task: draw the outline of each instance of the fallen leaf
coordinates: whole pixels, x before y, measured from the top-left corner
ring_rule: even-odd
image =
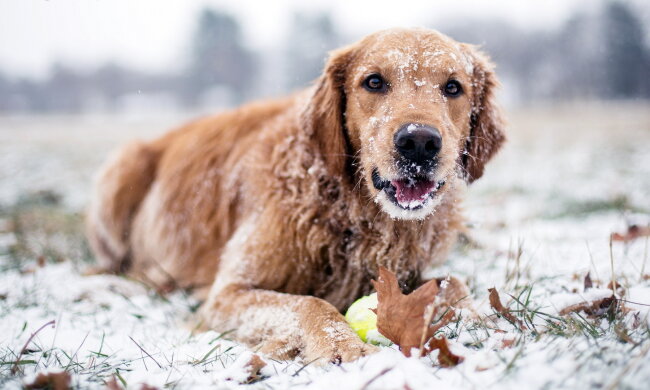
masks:
[[[123,387],[119,384],[114,376],[107,382],[106,383],[106,388],[109,390],[123,390]]]
[[[38,389],[61,390],[66,390],[70,388],[71,377],[68,372],[63,371],[59,372],[39,373],[33,382],[25,385],[25,389]]]
[[[260,379],[262,375],[261,376],[260,370],[268,364],[258,355],[253,353],[249,358],[245,357],[240,357],[240,359],[247,359],[247,361],[235,362],[237,363],[230,368],[236,368],[240,372],[242,371],[248,375],[244,378],[238,374],[232,377],[230,376],[226,377],[226,381],[227,380],[235,381],[241,384],[249,384],[256,381]]]
[[[462,362],[464,359],[463,357],[453,354],[449,348],[446,337],[442,336],[441,338],[431,338],[427,344],[427,348],[432,351],[437,349],[439,351],[438,358],[440,365],[444,367],[450,367],[455,366]]]
[[[513,338],[509,338],[507,339],[503,339],[501,343],[501,348],[504,349],[512,347],[515,343],[516,340]]]
[[[249,374],[247,381],[248,384],[261,378],[260,370],[267,365],[257,354],[253,354],[250,359],[248,363],[244,367]]]
[[[616,289],[616,294],[617,292],[619,297],[624,297],[626,292],[624,287],[619,283],[615,280],[611,281],[607,284],[607,288],[613,291]]]
[[[583,311],[590,317],[601,317],[610,310],[616,309],[617,300],[612,294],[612,296],[605,298],[592,301],[587,301],[572,305],[566,307],[559,312],[560,315],[566,315],[573,312],[578,312]]]
[[[418,348],[421,357],[432,350],[426,346],[427,341],[432,338],[436,331],[447,324],[455,315],[454,311],[447,305],[435,305],[439,291],[438,282],[434,279],[427,282],[408,295],[404,295],[400,290],[396,276],[384,267],[380,267],[378,280],[372,282],[377,292],[378,298],[378,303],[376,311],[378,331],[387,338],[399,346],[403,354],[409,358],[412,348]],[[438,313],[445,313],[435,324],[431,322]]]
[[[650,237],[650,226],[630,225],[625,233],[611,233],[611,240],[614,241],[627,242],[632,241],[641,237]]]
[[[527,329],[523,322],[514,316],[511,311],[502,305],[498,291],[494,288],[489,288],[489,301],[492,308],[503,317],[512,323],[518,325],[521,330]]]
[[[593,287],[593,283],[591,278],[590,276],[590,272],[588,272],[584,279],[584,291],[585,291]]]

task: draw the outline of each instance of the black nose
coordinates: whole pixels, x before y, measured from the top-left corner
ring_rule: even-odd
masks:
[[[432,127],[420,124],[410,123],[402,126],[397,132],[394,137],[394,143],[397,150],[401,156],[410,161],[421,165],[422,164],[433,159],[439,152],[442,146],[442,138],[438,130]]]

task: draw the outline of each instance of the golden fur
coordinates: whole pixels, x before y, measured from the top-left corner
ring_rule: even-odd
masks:
[[[499,114],[492,95],[496,82],[490,63],[478,50],[433,31],[421,29],[397,29],[375,33],[352,45],[333,52],[316,86],[288,98],[246,105],[236,110],[195,121],[151,142],[134,142],[120,150],[99,175],[88,217],[88,236],[99,262],[111,271],[128,273],[156,287],[193,289],[207,299],[200,312],[204,325],[219,330],[234,329],[233,337],[275,357],[290,358],[299,355],[309,360],[348,361],[376,350],[360,341],[339,313],[362,295],[369,293],[379,265],[395,272],[406,290],[419,285],[423,269],[444,260],[462,225],[459,203],[463,185],[481,177],[484,165],[504,140]],[[417,211],[398,210],[371,184],[373,168],[386,178],[395,177],[393,134],[402,124],[411,122],[426,123],[440,130],[443,141],[435,176],[446,183],[426,206]],[[381,72],[391,84],[386,94],[368,93],[360,84],[369,72]],[[462,97],[444,98],[439,89],[452,76],[464,86]]]

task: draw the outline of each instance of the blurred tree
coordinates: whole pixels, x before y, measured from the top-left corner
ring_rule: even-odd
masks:
[[[650,81],[649,72],[650,56],[644,44],[643,21],[638,18],[628,4],[617,1],[610,1],[595,9],[585,9],[577,12],[556,31],[526,31],[501,21],[475,21],[443,27],[444,32],[459,40],[481,45],[497,64],[500,76],[511,92],[516,91],[516,101],[521,103],[542,99],[558,100],[595,99],[618,99],[644,96],[650,98]]]
[[[54,64],[46,80],[20,79],[0,74],[0,112],[79,112],[83,110],[120,110],[132,95],[166,96],[176,104],[175,98],[193,109],[212,109],[221,102],[236,104],[245,99],[267,95],[278,95],[306,85],[321,73],[328,51],[339,46],[341,42],[331,17],[326,13],[297,13],[293,15],[287,39],[282,50],[272,46],[257,57],[245,48],[240,27],[236,18],[219,11],[205,9],[198,14],[196,27],[189,43],[190,55],[182,74],[139,72],[111,62],[95,70],[84,71],[62,64]],[[504,85],[503,98],[511,102],[528,103],[543,99],[557,101],[585,99],[621,99],[641,97],[650,98],[650,38],[647,21],[643,16],[641,0],[606,0],[595,3],[595,7],[583,7],[557,30],[537,30],[525,29],[498,19],[454,20],[452,24],[432,26],[459,40],[481,45],[497,64],[499,76]]]
[[[82,75],[78,71],[60,63],[55,63],[50,70],[50,78],[42,88],[41,96],[32,96],[32,101],[38,105],[42,105],[45,111],[49,111],[73,113],[77,113],[81,110],[84,99],[84,94],[87,86]]]
[[[230,89],[234,97],[239,101],[246,97],[249,89],[256,77],[254,66],[253,55],[243,46],[240,27],[236,19],[225,13],[209,9],[203,9],[198,18],[198,24],[191,43],[191,61],[189,65],[185,95],[186,103],[193,104],[202,93],[215,86],[225,86]]]
[[[8,78],[6,78],[4,74],[0,71],[0,112],[9,111],[12,106],[11,102],[13,91],[12,84]]]
[[[107,63],[95,71],[90,78],[94,88],[98,91],[101,91],[107,102],[109,110],[115,110],[118,98],[135,86],[129,84],[129,71],[116,63]]]
[[[550,49],[552,54],[548,60],[557,69],[558,81],[553,87],[552,96],[556,96],[564,100],[575,99],[594,99],[606,96],[606,89],[604,65],[605,61],[603,56],[604,48],[604,43],[602,31],[602,22],[596,13],[592,13],[588,11],[583,11],[573,15],[560,30],[554,40],[554,44]]]
[[[548,62],[549,47],[553,45],[553,37],[545,31],[526,32],[503,20],[471,20],[456,24],[442,27],[442,31],[460,41],[479,45],[480,49],[487,53],[496,64],[500,79],[509,86],[512,99],[519,102],[532,100],[546,94],[551,84],[548,79],[553,77],[543,65]],[[539,80],[544,80],[543,84]]]
[[[303,87],[319,76],[323,69],[327,56],[327,52],[339,46],[339,36],[335,29],[329,14],[316,14],[296,13],[294,15],[287,42],[287,70],[287,89],[291,90]]]
[[[642,23],[627,4],[617,1],[611,1],[605,7],[603,18],[603,30],[605,47],[604,51],[606,83],[611,98],[626,98],[639,97],[642,93],[644,81],[648,76],[648,72],[644,42]]]

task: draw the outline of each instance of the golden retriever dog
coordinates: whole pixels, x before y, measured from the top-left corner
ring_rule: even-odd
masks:
[[[437,32],[425,29],[393,29],[372,34],[356,43],[332,52],[323,73],[314,86],[287,98],[246,105],[235,110],[197,120],[152,141],[127,144],[106,165],[98,178],[87,218],[87,235],[100,265],[111,272],[124,272],[165,291],[176,288],[193,290],[205,300],[199,312],[203,326],[220,331],[231,330],[234,338],[271,356],[285,359],[300,356],[306,360],[349,361],[376,351],[376,347],[363,343],[347,324],[341,312],[359,297],[372,291],[371,282],[381,265],[396,273],[406,292],[422,284],[421,272],[444,259],[463,226],[460,202],[465,185],[479,178],[504,139],[499,110],[494,101],[495,77],[490,61],[473,46],[459,43]]]

